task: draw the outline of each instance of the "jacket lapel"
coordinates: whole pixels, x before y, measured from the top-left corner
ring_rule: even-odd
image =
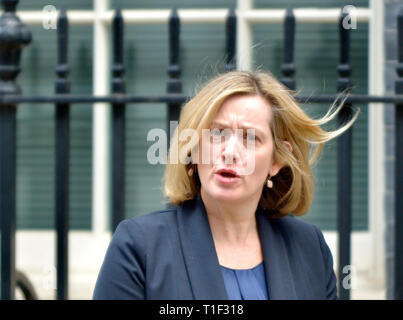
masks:
[[[267,287],[268,288],[269,298],[274,300],[277,299],[288,300],[297,299],[297,295],[295,287],[287,251],[283,236],[280,229],[279,224],[281,218],[275,219],[268,218],[264,211],[259,206],[256,214],[259,233],[263,253]]]
[[[177,211],[178,227],[184,259],[194,298],[200,300],[223,300],[228,299],[223,278],[221,272],[208,220],[204,205],[200,195],[195,200],[189,201],[178,207]]]
[[[194,298],[200,300],[224,300],[228,299],[223,278],[221,272],[207,216],[203,202],[200,195],[195,200],[189,201],[177,207],[178,228],[184,259]],[[293,299],[297,299],[297,295],[292,274],[290,263],[286,246],[279,225],[280,219],[270,219],[259,206],[256,213],[258,229],[263,253],[267,287],[270,299],[281,299],[286,300]]]

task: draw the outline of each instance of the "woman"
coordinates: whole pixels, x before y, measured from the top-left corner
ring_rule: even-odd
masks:
[[[337,299],[336,281],[331,253],[320,230],[314,226],[294,217],[306,213],[311,205],[314,187],[311,165],[320,153],[324,143],[339,135],[351,126],[358,114],[344,126],[333,132],[325,131],[319,127],[334,118],[341,106],[334,111],[334,105],[322,119],[311,119],[301,110],[288,90],[266,71],[253,73],[236,71],[221,75],[210,81],[182,110],[178,127],[172,140],[164,178],[164,193],[172,206],[165,210],[125,220],[118,227],[110,244],[95,287],[94,299]]]

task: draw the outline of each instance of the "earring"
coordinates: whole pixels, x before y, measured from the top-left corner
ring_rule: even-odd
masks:
[[[191,162],[190,167],[187,172],[189,176],[191,176],[195,173],[197,172],[197,165],[196,165],[192,163]]]
[[[272,188],[273,186],[273,180],[272,182],[271,177],[270,174],[266,184],[268,188]]]

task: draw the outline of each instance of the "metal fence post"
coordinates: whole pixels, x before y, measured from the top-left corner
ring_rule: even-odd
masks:
[[[181,70],[179,64],[179,53],[180,31],[180,20],[176,9],[173,9],[169,19],[169,61],[168,74],[169,78],[167,84],[167,94],[182,94],[182,84],[180,78]],[[174,131],[175,128],[171,128],[171,121],[178,121],[180,113],[181,105],[180,103],[168,103],[167,118],[168,143],[170,146],[171,135]]]
[[[227,17],[226,22],[226,64],[224,68],[225,71],[231,71],[236,69],[236,61],[235,57],[236,49],[236,29],[237,19],[235,11],[232,7]]]
[[[69,186],[70,126],[70,103],[57,103],[55,113],[55,122],[56,126],[55,135],[55,173],[56,181],[55,200],[56,220],[57,242],[57,294],[56,296],[58,300],[64,300],[68,299],[68,244],[69,218]],[[70,93],[70,84],[67,78],[69,70],[67,62],[68,52],[68,20],[65,9],[62,9],[58,18],[57,26],[58,46],[58,64],[56,68],[57,78],[55,84],[55,90],[56,94],[66,94]]]
[[[10,103],[0,103],[0,205],[1,227],[1,299],[14,299],[15,283],[15,247],[16,213],[15,195],[16,185],[16,113],[17,105]],[[2,0],[1,3],[4,9],[4,13],[0,18],[0,96],[7,94],[13,94],[18,95],[21,91],[15,80],[20,71],[19,65],[20,61],[21,49],[31,41],[31,34],[27,27],[23,25],[15,13],[18,0]]]
[[[351,241],[352,189],[352,128],[351,128],[338,138],[337,161],[338,182],[337,183],[337,225],[339,238],[338,243],[339,260],[338,263],[338,292],[340,300],[346,300],[350,299],[350,287],[344,285],[344,274],[350,271]],[[348,15],[347,13],[342,13],[339,20],[340,44],[340,62],[338,67],[339,77],[337,84],[338,86],[337,91],[342,92],[346,90],[350,91],[351,87],[350,76],[351,72],[349,51],[350,47],[350,36],[349,29],[344,28],[343,23]],[[346,102],[338,114],[339,124],[341,125],[350,120],[352,115],[351,104]]]
[[[294,56],[294,51],[295,29],[295,17],[292,8],[288,7],[285,18],[284,25],[284,46],[283,50],[284,54],[283,61],[281,68],[283,75],[281,82],[291,90],[295,90],[296,84],[295,86],[295,81],[293,78],[295,71],[294,62],[293,64]]]
[[[112,199],[112,232],[114,232],[119,224],[125,217],[125,111],[126,105],[123,103],[114,103],[112,106],[112,148],[113,152],[112,157],[112,178],[113,182]],[[124,73],[123,55],[124,47],[124,20],[120,8],[116,10],[113,20],[113,62],[112,73],[113,77],[112,82],[112,93],[115,95],[125,93],[125,85],[123,77]]]
[[[396,103],[395,106],[395,183],[395,215],[394,254],[394,275],[395,279],[394,284],[394,299],[403,300],[403,196],[403,166],[402,168],[403,160],[403,103]],[[403,7],[402,7],[397,18],[398,25],[397,29],[398,33],[398,63],[396,67],[397,77],[395,85],[395,90],[396,94],[403,94]]]

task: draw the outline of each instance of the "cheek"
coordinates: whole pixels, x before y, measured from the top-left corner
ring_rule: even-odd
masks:
[[[200,141],[198,150],[197,155],[199,161],[197,166],[198,174],[202,184],[205,181],[207,181],[208,177],[211,173],[213,170],[213,168],[211,160],[211,147],[208,143],[202,144]],[[210,148],[210,160],[208,157],[209,152],[208,151]]]
[[[272,153],[270,149],[266,147],[256,151],[254,155],[255,167],[255,172],[257,175],[261,175],[265,177],[268,173],[272,164]]]

